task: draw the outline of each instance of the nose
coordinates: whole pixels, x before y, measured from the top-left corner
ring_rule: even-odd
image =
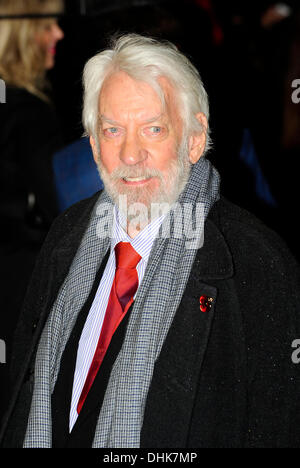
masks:
[[[136,164],[143,163],[147,158],[147,150],[143,148],[137,135],[127,135],[125,138],[120,151],[120,159],[124,164],[129,166],[134,165],[138,165]]]
[[[56,22],[52,27],[52,35],[54,40],[58,41],[63,39],[64,38],[64,34],[62,30],[58,24]]]

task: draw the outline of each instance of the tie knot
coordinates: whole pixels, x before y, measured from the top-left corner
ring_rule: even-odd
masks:
[[[136,268],[136,267],[138,263],[141,259],[141,257],[135,250],[129,242],[119,242],[115,247],[116,264],[116,268],[131,269]]]

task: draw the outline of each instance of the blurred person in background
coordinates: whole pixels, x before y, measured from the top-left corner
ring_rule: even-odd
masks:
[[[56,44],[65,36],[57,22],[58,16],[63,13],[64,6],[62,0],[0,0],[0,77],[6,85],[6,102],[0,105],[0,187],[1,193],[0,214],[2,227],[0,237],[1,267],[0,338],[6,342],[6,364],[0,364],[1,389],[0,396],[0,420],[5,404],[11,342],[20,307],[37,254],[53,219],[57,213],[55,194],[52,172],[52,155],[61,145],[61,137],[56,114],[50,97],[50,86],[47,81],[46,74],[55,64]]]
[[[292,84],[299,76],[299,3],[293,0],[282,3],[266,0],[255,4],[247,0],[240,2],[233,0],[226,2],[214,0],[216,14],[221,23],[224,34],[224,40],[215,64],[215,79],[212,84],[214,91],[211,95],[213,129],[215,145],[214,162],[222,177],[223,183],[223,193],[232,201],[254,213],[268,225],[282,236],[295,256],[299,259],[300,255],[295,217],[298,173],[296,169],[299,152],[299,129],[300,107],[292,101]],[[263,190],[262,179],[267,183],[269,193]],[[245,133],[249,136],[248,145],[244,145],[245,141]],[[224,146],[227,150],[225,159],[223,156]]]

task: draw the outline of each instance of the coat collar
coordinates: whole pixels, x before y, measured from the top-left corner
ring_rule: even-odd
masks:
[[[204,238],[204,242],[203,247],[198,250],[194,264],[198,277],[204,280],[228,278],[232,276],[234,271],[233,266],[232,256],[220,227],[220,208],[222,205],[222,197],[212,208],[205,223]],[[89,200],[89,204],[76,221],[75,225],[72,228],[66,235],[61,238],[54,252],[55,256],[63,257],[67,263],[70,263],[76,251],[80,244],[83,235],[87,226],[93,209],[99,197],[99,192]]]
[[[220,213],[220,202],[217,202],[211,211],[206,221],[204,233],[204,242],[203,247],[198,250],[194,264],[194,270],[196,268],[198,277],[204,280],[226,279],[232,277],[234,272],[232,255],[223,234],[221,230],[219,217]]]

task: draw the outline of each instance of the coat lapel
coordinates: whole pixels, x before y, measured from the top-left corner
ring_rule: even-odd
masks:
[[[190,423],[197,386],[205,352],[209,338],[217,300],[217,289],[213,282],[231,277],[233,273],[232,258],[222,234],[214,223],[209,218],[206,223],[204,245],[198,252],[192,269],[186,289],[154,369],[152,382],[149,391],[145,411],[143,428],[141,434],[141,447],[186,447]],[[200,297],[204,305],[200,308]]]

